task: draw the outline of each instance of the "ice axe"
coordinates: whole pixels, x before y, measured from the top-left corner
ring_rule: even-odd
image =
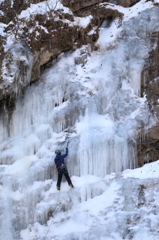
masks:
[[[68,148],[69,142],[69,140],[67,140],[67,144],[66,148]]]

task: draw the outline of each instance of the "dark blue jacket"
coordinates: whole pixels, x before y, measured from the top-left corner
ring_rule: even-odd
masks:
[[[66,153],[62,155],[56,155],[55,160],[54,158],[55,164],[58,166],[56,167],[61,167],[62,164],[64,164],[64,158],[67,157],[68,153],[68,149],[66,149]]]

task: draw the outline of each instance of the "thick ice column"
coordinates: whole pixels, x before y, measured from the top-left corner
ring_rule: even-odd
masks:
[[[80,140],[78,152],[78,159],[80,166],[80,175],[85,175],[89,174],[96,175],[102,177],[112,172],[119,172],[125,169],[130,168],[134,168],[136,165],[136,160],[135,151],[136,153],[135,145],[126,137],[119,137],[116,133],[116,126],[109,120],[105,120],[103,116],[94,115],[89,121],[85,121],[84,125],[88,124],[88,128],[83,129],[80,134]],[[102,126],[100,125],[103,120]]]

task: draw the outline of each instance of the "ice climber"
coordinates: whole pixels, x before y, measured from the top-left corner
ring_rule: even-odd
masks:
[[[57,187],[57,190],[60,190],[60,187],[62,179],[63,174],[64,174],[67,181],[70,187],[72,188],[74,187],[72,183],[68,173],[67,168],[64,162],[64,158],[67,157],[68,153],[68,148],[66,148],[66,153],[62,155],[61,154],[61,150],[56,150],[55,152],[56,156],[54,160],[55,161],[55,165],[58,171]]]

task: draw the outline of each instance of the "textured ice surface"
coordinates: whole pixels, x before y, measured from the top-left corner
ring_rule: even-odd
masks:
[[[91,52],[89,46],[85,46],[81,49],[77,50],[73,53],[69,52],[61,55],[55,60],[53,60],[53,66],[42,75],[43,82],[34,84],[26,89],[23,98],[18,99],[14,110],[11,115],[6,108],[0,118],[1,160],[2,164],[11,164],[27,156],[31,156],[36,155],[37,159],[50,158],[57,146],[63,148],[66,137],[70,137],[70,152],[68,161],[73,162],[70,167],[71,175],[93,174],[104,177],[108,173],[117,171],[121,171],[127,168],[134,168],[136,165],[136,149],[135,138],[139,128],[145,126],[150,126],[153,121],[146,102],[146,98],[140,98],[140,78],[145,59],[156,44],[149,36],[154,31],[158,31],[158,7],[153,7],[153,3],[141,1],[140,3],[129,9],[120,8],[125,15],[122,22],[116,18],[108,28],[103,24],[100,30],[100,36],[97,44],[100,48],[95,52]],[[77,58],[83,59],[83,64],[75,64]]]
[[[146,240],[151,239],[158,239],[158,231],[157,226],[159,222],[158,217],[158,207],[159,187],[157,170],[159,170],[159,162],[148,164],[145,167],[125,172],[121,174],[112,174],[103,179],[88,175],[84,177],[72,177],[75,187],[74,189],[69,189],[66,183],[63,183],[61,193],[57,193],[55,189],[55,183],[52,184],[52,188],[47,192],[43,201],[35,207],[36,217],[42,216],[46,210],[52,214],[50,218],[47,215],[48,219],[46,226],[36,218],[37,222],[20,233],[23,240],[32,239],[37,239],[41,240],[45,239],[69,240],[78,239],[93,240],[97,238],[101,240],[105,239],[107,240],[114,239],[118,240],[123,239],[133,239],[135,240],[143,238]],[[156,178],[154,178],[153,172],[156,172]],[[141,179],[140,177],[140,173],[142,173]],[[133,174],[135,178],[132,177]]]

